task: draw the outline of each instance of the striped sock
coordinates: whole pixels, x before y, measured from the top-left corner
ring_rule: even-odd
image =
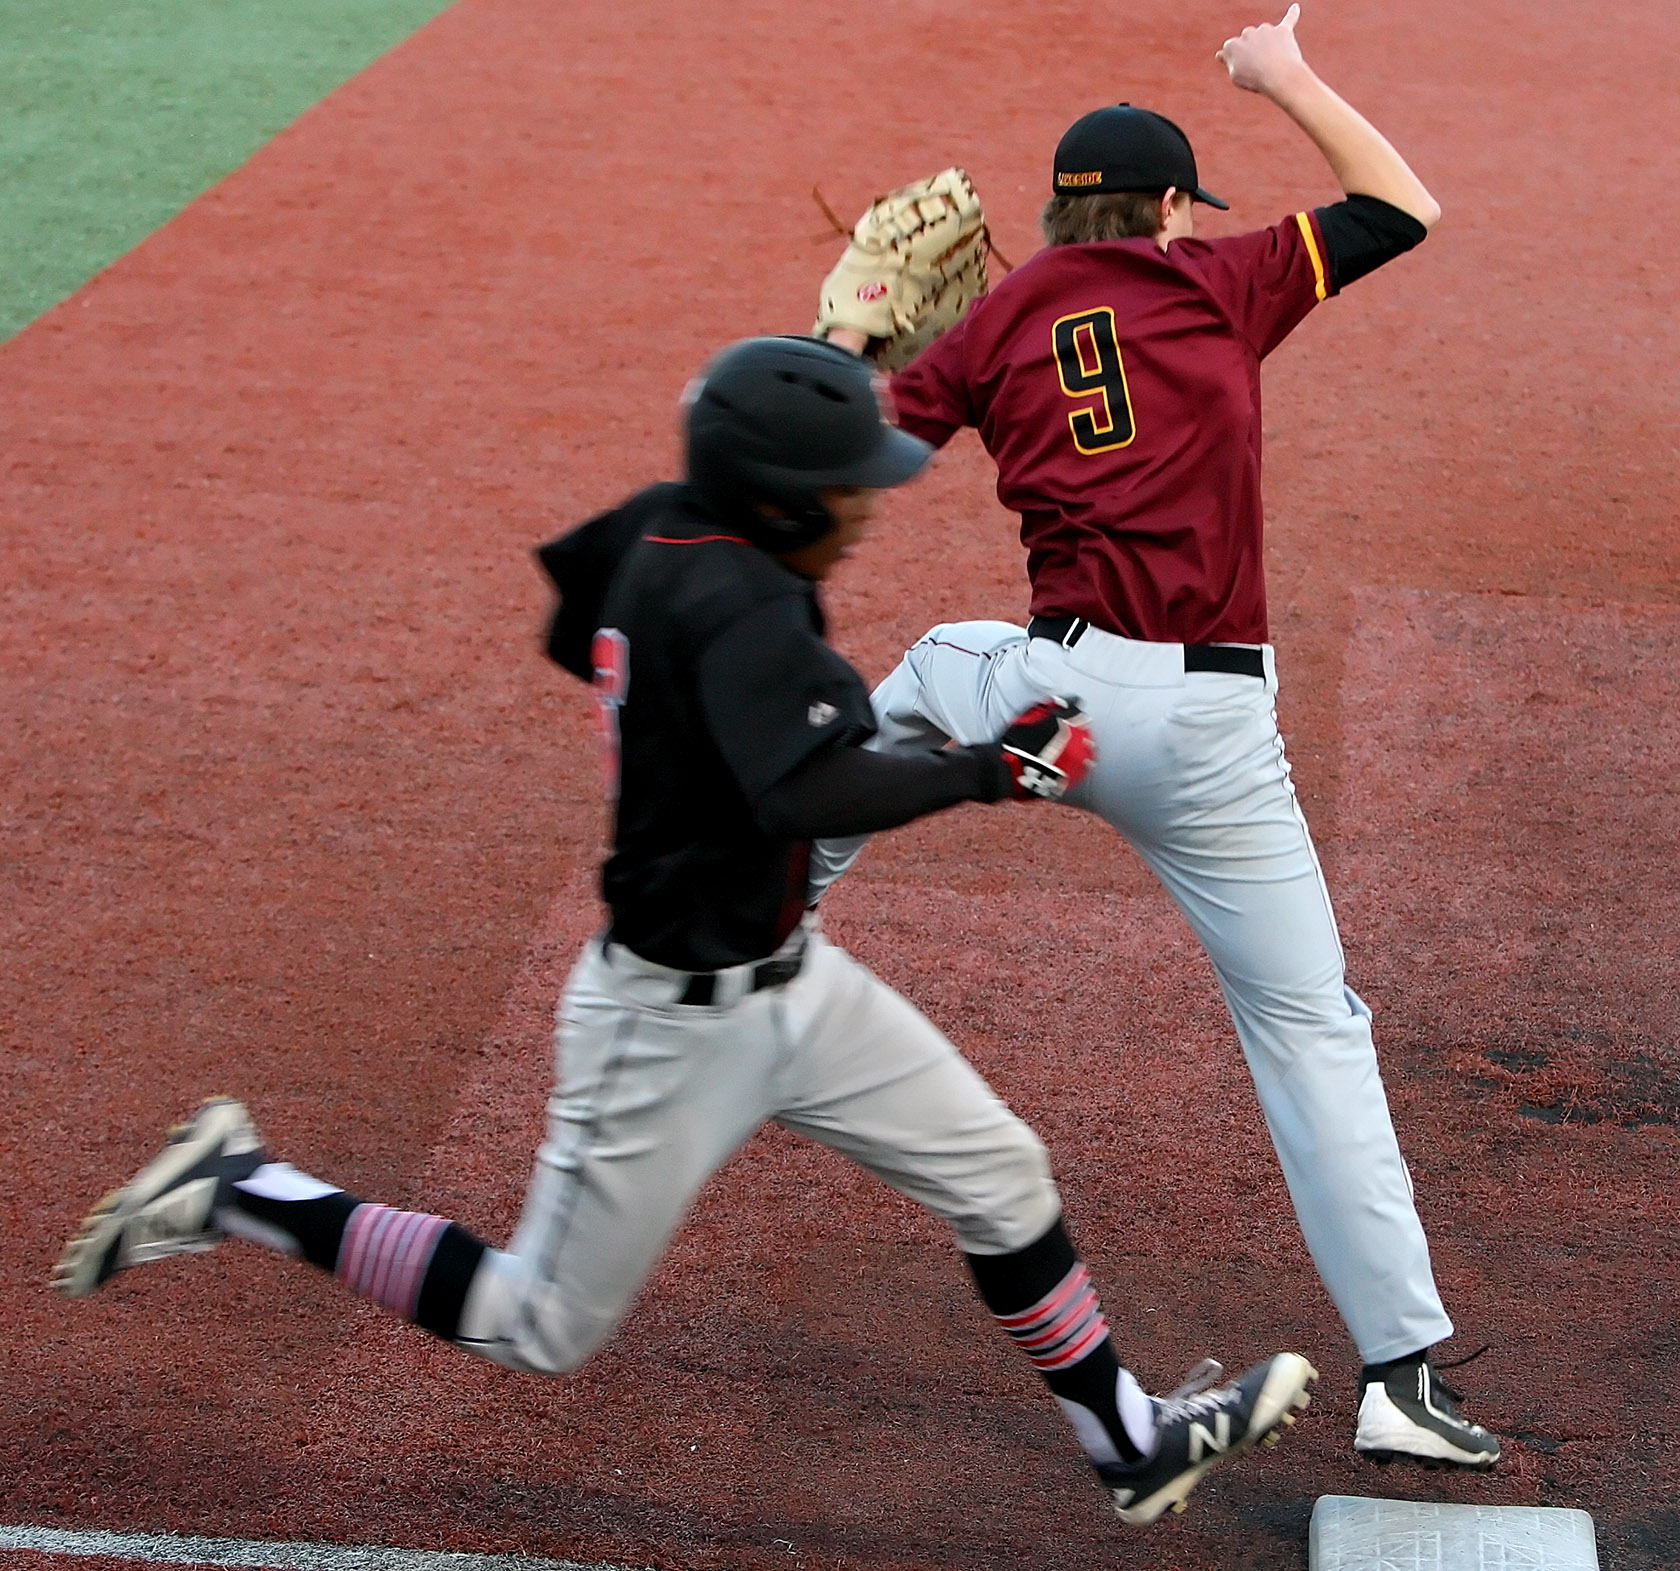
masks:
[[[1138,1462],[1154,1444],[1153,1409],[1115,1353],[1096,1290],[1059,1218],[1041,1238],[1012,1254],[965,1256],[980,1292],[1000,1326],[1038,1368],[1092,1460],[1103,1464]]]
[[[345,1226],[333,1274],[354,1293],[370,1299],[405,1319],[414,1319],[424,1277],[443,1233],[449,1225],[447,1219],[429,1214],[400,1211],[378,1203],[357,1204]]]
[[[487,1247],[464,1229],[442,1217],[366,1202],[282,1164],[268,1164],[232,1187],[215,1216],[223,1230],[302,1257],[332,1274],[352,1291],[444,1338],[455,1339],[469,1288]]]
[[[1078,1261],[1051,1291],[1034,1304],[1016,1314],[994,1315],[1001,1326],[1044,1375],[1065,1370],[1080,1362],[1108,1339],[1108,1328],[1086,1266]]]

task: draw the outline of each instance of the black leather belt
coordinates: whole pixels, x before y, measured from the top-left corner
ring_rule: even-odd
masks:
[[[751,993],[790,982],[799,974],[805,955],[803,944],[794,954],[767,960],[754,967],[744,993]],[[716,972],[690,973],[686,986],[675,1002],[681,1005],[705,1006],[712,1004],[716,988]]]
[[[1266,676],[1262,649],[1240,645],[1212,644],[1184,644],[1183,648],[1185,672],[1217,672],[1250,676],[1262,679]],[[1083,618],[1033,616],[1028,625],[1029,637],[1050,639],[1068,647],[1074,646],[1092,624]]]

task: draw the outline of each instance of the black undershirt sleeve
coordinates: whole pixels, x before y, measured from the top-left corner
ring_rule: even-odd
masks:
[[[1382,199],[1354,193],[1338,203],[1315,210],[1319,228],[1325,244],[1331,287],[1333,293],[1421,243],[1428,233],[1416,218]]]
[[[966,801],[995,802],[1010,793],[1012,776],[996,743],[915,754],[886,754],[840,744],[825,747],[759,796],[754,809],[758,827],[771,837],[795,840],[874,833]]]

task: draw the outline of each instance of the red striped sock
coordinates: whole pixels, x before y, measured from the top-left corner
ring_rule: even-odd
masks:
[[[414,1319],[426,1270],[449,1222],[435,1215],[402,1211],[380,1204],[364,1203],[357,1206],[344,1229],[334,1273],[352,1291],[407,1319]]]
[[[1077,1262],[1054,1288],[1039,1301],[1019,1312],[994,1316],[1000,1325],[1026,1353],[1038,1369],[1047,1374],[1071,1368],[1108,1339],[1109,1331],[1085,1264]]]
[[[965,1255],[986,1306],[1013,1341],[1029,1356],[1074,1426],[1085,1449],[1098,1463],[1137,1462],[1144,1452],[1116,1405],[1122,1392],[1136,1387],[1119,1363],[1094,1286],[1059,1218],[1044,1234],[1021,1249],[997,1255]]]

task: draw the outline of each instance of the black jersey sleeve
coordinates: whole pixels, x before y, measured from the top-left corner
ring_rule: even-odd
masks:
[[[1336,204],[1315,210],[1319,229],[1324,241],[1332,294],[1421,243],[1428,232],[1422,223],[1401,209],[1381,199],[1355,193]]]
[[[923,816],[966,801],[996,802],[1011,793],[1012,776],[997,745],[893,756],[838,744],[823,748],[761,796],[754,813],[760,829],[773,837],[793,839],[869,834],[901,826]]]
[[[706,644],[698,656],[697,689],[706,729],[748,801],[754,808],[766,791],[824,746],[863,742],[876,730],[866,688],[848,663],[821,639],[813,623],[810,601],[791,594],[769,600],[733,620]]]

